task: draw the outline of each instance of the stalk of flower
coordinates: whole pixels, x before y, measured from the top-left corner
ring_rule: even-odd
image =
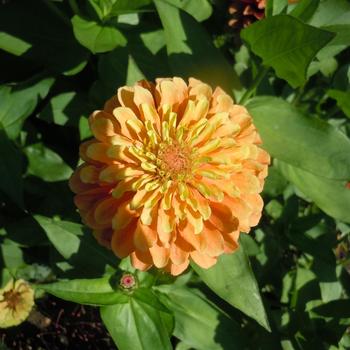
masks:
[[[34,305],[34,291],[27,282],[21,279],[14,281],[15,280],[10,280],[3,289],[0,290],[0,328],[6,328],[18,325],[24,321],[29,315]]]
[[[248,233],[251,227],[256,225],[260,219],[263,203],[260,196],[270,159],[268,154],[258,146],[261,140],[246,109],[234,103],[231,97],[218,87],[213,91],[210,86],[191,77],[188,84],[180,78],[158,79],[155,84],[142,80],[132,87],[122,87],[105,105],[103,110],[95,111],[90,117],[90,127],[95,137],[81,145],[80,153],[84,163],[75,171],[70,180],[70,187],[76,193],[75,202],[85,224],[92,228],[98,241],[111,249],[120,258],[130,256],[134,268],[146,270],[153,266],[177,275],[184,271],[192,260],[205,269],[213,266],[221,254],[230,253],[237,249],[240,232]]]

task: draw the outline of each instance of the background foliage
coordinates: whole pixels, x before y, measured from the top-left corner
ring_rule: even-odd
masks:
[[[227,2],[223,0],[90,0],[86,1],[4,0],[0,3],[0,248],[1,286],[12,276],[24,278],[57,297],[83,304],[100,306],[102,319],[119,349],[282,349],[350,349],[349,259],[350,227],[350,89],[349,47],[350,43],[350,3],[346,0],[301,0],[291,5],[285,0],[268,0],[264,18],[241,31],[229,31],[225,25]],[[136,272],[138,287],[131,295],[117,287],[122,271],[133,271],[127,260],[120,262],[107,250],[97,245],[90,232],[81,225],[66,182],[78,162],[78,143],[91,136],[86,117],[115,92],[117,87],[140,80],[173,75],[199,78],[213,85],[220,85],[248,108],[273,160],[264,192],[265,208],[261,223],[250,235],[241,237],[242,248],[234,254],[222,257],[217,265],[208,271],[193,265],[189,272],[176,279],[152,270],[146,273]]]

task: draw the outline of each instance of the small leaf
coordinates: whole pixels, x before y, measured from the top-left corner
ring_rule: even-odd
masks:
[[[25,263],[23,257],[23,253],[20,247],[15,243],[10,240],[6,239],[5,241],[0,244],[0,255],[2,259],[4,266],[5,267],[9,269],[15,269],[24,265],[25,265]]]
[[[290,164],[311,172],[316,175],[332,179],[350,179],[350,140],[342,133],[338,131],[331,125],[319,119],[308,117],[291,105],[279,98],[273,97],[257,97],[250,101],[247,106],[248,109],[251,114],[263,140],[263,147],[274,157]]]
[[[96,279],[80,279],[56,282],[54,283],[37,285],[37,288],[42,289],[51,294],[59,298],[77,303],[88,305],[109,305],[119,303],[123,303],[128,301],[128,297],[120,291],[113,289],[110,283],[110,276]]]
[[[186,12],[196,19],[196,20],[200,22],[205,20],[209,18],[211,16],[212,12],[212,7],[209,1],[207,0],[164,0],[168,3]]]
[[[34,175],[39,177],[46,181],[51,182],[63,180],[67,180],[72,174],[72,170],[63,160],[58,154],[46,147],[42,143],[38,143],[24,148],[24,152],[27,156],[29,164],[28,167],[28,174]]]
[[[152,4],[152,0],[139,0],[135,1],[125,0],[116,0],[118,1],[114,1],[114,3],[112,6],[111,11],[108,15],[116,15],[118,16],[123,14],[127,14],[131,13],[149,11],[150,9],[150,5]]]
[[[332,90],[328,90],[327,95],[332,98],[336,100],[337,102],[338,107],[342,110],[347,117],[350,118],[350,91],[343,91],[331,89]]]
[[[171,285],[163,285],[156,288],[162,303],[174,314],[175,324],[174,335],[193,348],[200,350],[233,349],[243,349],[243,341],[240,332],[240,328],[236,322],[230,318],[219,309],[212,304],[201,294],[198,291],[186,288],[181,288]]]
[[[0,129],[0,160],[1,158],[0,167],[0,190],[7,194],[11,200],[19,206],[23,208],[22,169],[22,156],[20,152],[8,137],[4,131]]]
[[[105,306],[101,308],[101,315],[102,319],[119,350],[146,350],[150,349],[159,350],[171,350],[172,348],[168,333],[168,328],[164,319],[164,314],[167,314],[170,318],[170,314],[164,311],[165,309],[157,300],[153,293],[149,290],[145,289],[137,291],[140,297],[133,295],[129,297],[129,303],[119,304],[111,306]]]
[[[0,48],[16,55],[20,55],[25,61],[34,62],[48,70],[57,72],[70,74],[77,73],[84,67],[88,56],[88,51],[81,47],[74,37],[69,20],[56,9],[56,4],[48,5],[39,1],[33,0],[28,0],[24,1],[11,1],[1,5],[0,18]]]
[[[0,124],[6,131],[6,132],[11,139],[16,139],[21,130],[24,121],[34,110],[38,102],[39,98],[43,99],[48,93],[50,88],[54,82],[54,78],[46,78],[42,80],[34,79],[24,83],[12,89],[6,86],[0,86],[0,99],[1,103],[0,118]]]
[[[333,33],[307,25],[295,18],[287,15],[278,15],[256,22],[242,31],[241,34],[242,39],[248,43],[252,51],[257,55],[262,58],[264,66],[272,66],[278,77],[286,80],[293,88],[303,85],[306,81],[306,76],[308,67],[318,51],[328,43],[335,36]]]
[[[89,232],[81,225],[72,222],[55,220],[42,216],[36,215],[34,218],[44,230],[48,238],[59,253],[72,265],[82,268],[84,273],[88,275],[93,272],[103,272],[106,264],[114,266],[118,263],[118,258],[105,248],[99,245],[90,232]],[[93,255],[94,259],[90,259]]]
[[[220,297],[233,306],[237,308],[247,315],[254,319],[261,325],[268,330],[270,330],[269,324],[261,298],[258,286],[251,268],[249,260],[244,250],[244,247],[240,243],[240,247],[234,252],[230,254],[225,254],[220,257],[215,265],[208,269],[203,269],[194,263],[191,265],[204,282]]]
[[[319,208],[331,216],[342,221],[350,223],[350,218],[349,214],[350,210],[350,189],[346,187],[345,181],[340,181],[332,180],[320,177],[298,168],[279,161],[277,166],[284,176],[309,198],[313,200]]]
[[[126,46],[126,40],[123,34],[113,25],[104,24],[85,19],[77,15],[72,18],[72,23],[75,36],[80,43],[94,53],[98,53],[110,51],[114,49],[119,46]]]
[[[79,122],[79,118],[84,115],[88,114],[87,102],[87,98],[83,94],[79,94],[73,91],[70,91],[57,95],[50,99],[50,101],[43,109],[39,114],[39,118],[48,122],[63,126],[63,125],[76,126]]]
[[[172,5],[166,2],[158,0],[154,0],[156,7],[164,28],[169,61],[173,74],[187,78],[191,76],[202,80],[214,86],[220,86],[230,94],[233,90],[240,91],[241,87],[239,80],[236,74],[217,48],[213,44],[211,39],[204,29],[192,16]]]

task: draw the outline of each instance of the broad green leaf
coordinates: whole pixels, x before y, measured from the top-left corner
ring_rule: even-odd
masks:
[[[23,218],[18,218],[14,221],[9,222],[4,224],[4,226],[7,236],[13,241],[22,246],[27,247],[46,245],[49,243],[45,234],[43,230],[35,220],[31,216],[27,216]]]
[[[318,207],[331,216],[342,221],[350,223],[350,218],[349,214],[350,210],[350,189],[346,187],[346,182],[327,179],[314,175],[311,173],[279,161],[278,163],[278,167],[284,176],[309,198],[315,202]]]
[[[274,197],[275,197],[282,194],[288,183],[288,181],[283,177],[275,166],[270,166],[268,170],[268,177],[266,178],[263,190],[263,193],[269,196]]]
[[[186,12],[195,18],[199,22],[203,21],[207,19],[211,16],[212,12],[212,7],[209,1],[207,0],[163,0],[166,2],[176,7],[177,7]]]
[[[335,37],[316,55],[320,59],[332,57],[338,54],[350,45],[350,3],[346,0],[337,0],[336,7],[333,0],[324,0],[319,2],[318,7],[314,14],[309,21],[309,24],[335,33]]]
[[[319,5],[320,1],[321,0],[299,0],[293,10],[290,13],[290,15],[295,17],[298,18],[304,22],[307,22],[314,14]]]
[[[323,26],[322,28],[330,32],[333,32],[335,36],[333,40],[330,41],[330,43],[320,50],[316,57],[321,60],[328,58],[333,57],[341,52],[350,46],[350,23],[346,25],[331,25]],[[350,17],[350,11],[349,14]]]
[[[247,315],[256,320],[257,322],[268,330],[270,330],[268,321],[255,277],[251,268],[249,260],[245,252],[242,243],[240,247],[234,252],[230,254],[225,254],[218,258],[218,262],[212,267],[208,269],[204,269],[192,262],[192,266],[204,282],[212,290],[220,297],[233,306],[237,308]]]
[[[5,132],[0,128],[0,160],[1,158],[0,167],[0,190],[7,194],[12,201],[21,207],[23,207],[22,178],[22,156],[20,152],[13,143],[7,136]]]
[[[160,292],[159,296],[162,303],[174,314],[175,324],[174,335],[192,347],[199,350],[236,349],[243,349],[243,341],[240,332],[240,328],[236,323],[220,310],[208,301],[205,297],[194,290],[166,285],[155,288]]]
[[[54,78],[46,78],[42,80],[33,79],[12,89],[6,86],[0,86],[0,101],[1,105],[0,114],[0,127],[4,128],[9,137],[13,139],[18,136],[25,120],[34,110],[38,102],[39,98],[43,99],[48,93],[50,88],[54,82]]]
[[[28,146],[22,151],[27,155],[28,161],[28,168],[27,170],[28,174],[37,176],[42,179],[46,181],[51,182],[63,180],[67,180],[72,174],[72,170],[63,160],[58,154],[46,147],[42,143],[38,143],[33,145]]]
[[[334,0],[321,0],[317,9],[312,17],[309,22],[311,25],[319,27],[324,26],[330,25],[345,24],[349,24],[350,5],[347,0],[337,0],[335,5]]]
[[[288,103],[279,98],[273,97],[258,97],[251,100],[247,106],[262,137],[263,141],[263,147],[274,157],[290,164],[311,172],[317,175],[332,179],[350,179],[350,141],[346,136],[324,121],[315,118],[307,117],[294,107]]]
[[[0,32],[0,47],[1,49],[10,53],[14,55],[19,56],[23,54],[29,50],[32,46],[31,44],[25,41],[10,34],[8,34],[4,32]]]
[[[118,16],[140,12],[147,12],[151,10],[152,0],[139,0],[135,1],[125,0],[88,0],[87,8],[90,13],[89,4],[93,10],[98,17],[101,21],[105,21],[113,17]]]
[[[213,44],[211,39],[202,26],[192,17],[185,12],[161,0],[154,0],[159,15],[165,32],[165,36],[169,61],[173,74],[187,78],[192,76],[210,84],[214,87],[218,85],[230,93],[234,90],[238,91],[242,89],[238,78],[232,67],[228,63],[217,48]]]
[[[54,96],[39,114],[39,118],[48,122],[63,126],[63,125],[76,126],[79,122],[80,117],[88,114],[87,98],[82,94],[77,93],[73,91],[70,91]]]
[[[126,41],[125,36],[113,25],[105,24],[86,19],[77,15],[72,18],[72,23],[75,36],[80,43],[94,53],[98,53],[110,51],[114,49],[119,46],[126,46]]]
[[[285,12],[286,9],[288,4],[288,0],[270,0],[266,2],[266,4],[265,13],[266,17],[278,15],[279,14]]]
[[[81,304],[92,305],[109,305],[119,303],[123,303],[128,301],[128,297],[120,291],[112,288],[110,281],[110,276],[96,279],[80,279],[64,281],[59,281],[54,283],[37,285],[36,287],[64,300],[70,301]]]
[[[118,263],[118,258],[105,248],[100,246],[95,239],[91,237],[91,233],[86,231],[83,226],[72,222],[55,220],[42,216],[36,215],[34,218],[45,231],[48,238],[55,248],[71,265],[75,265],[84,268],[84,272],[88,274],[90,271],[103,272],[104,268],[106,264],[114,266]]]
[[[4,242],[1,242],[0,247],[0,256],[5,267],[9,269],[16,269],[21,266],[25,265],[25,263],[23,257],[23,253],[20,247],[15,243],[10,240],[6,239]]]
[[[316,55],[318,51],[328,43],[334,37],[333,33],[310,26],[291,16],[287,15],[278,15],[256,22],[242,31],[241,36],[248,44],[253,52],[257,55],[262,58],[264,66],[272,66],[278,77],[284,79],[294,88],[303,85],[306,81],[306,75],[308,67]]]
[[[128,43],[127,47],[120,47],[100,57],[98,65],[99,76],[100,80],[96,82],[90,92],[98,105],[103,105],[104,101],[115,93],[117,88],[127,83],[131,84],[140,79],[154,80],[160,76],[168,76],[170,70],[167,61],[167,57],[165,49],[164,30],[155,30],[150,27],[148,31],[142,32],[133,32],[127,34]]]
[[[331,89],[327,91],[327,95],[332,98],[336,100],[338,106],[344,113],[349,119],[350,117],[350,91],[343,91]]]
[[[150,9],[149,5],[153,4],[152,3],[152,0],[139,0],[135,1],[123,0],[117,0],[116,2],[115,0],[111,10],[111,15],[119,15],[137,12],[149,11]]]
[[[326,77],[329,78],[335,73],[338,67],[338,63],[336,59],[333,57],[326,57],[318,59],[317,59],[312,62],[311,63],[309,67],[307,75],[308,75],[308,79],[319,71]]]
[[[159,350],[172,350],[167,327],[162,315],[166,313],[154,296],[150,290],[139,291],[139,294],[144,294],[144,300],[132,295],[129,298],[129,302],[127,303],[101,307],[101,316],[103,321],[119,350],[146,350],[150,349]]]
[[[20,55],[24,59],[36,62],[51,71],[62,72],[66,72],[71,74],[76,73],[83,68],[88,56],[88,51],[81,47],[74,37],[70,25],[69,20],[60,14],[59,10],[54,11],[56,4],[48,6],[43,2],[34,0],[28,0],[24,1],[11,1],[1,5],[0,18],[0,48],[16,55]]]

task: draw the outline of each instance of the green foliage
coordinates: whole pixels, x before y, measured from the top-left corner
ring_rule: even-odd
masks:
[[[129,297],[128,303],[117,304],[112,306],[106,306],[101,308],[101,316],[107,328],[110,332],[119,349],[124,350],[132,349],[139,350],[149,349],[164,350],[172,349],[169,337],[172,327],[172,317],[170,313],[158,300],[151,291],[140,289]]]
[[[194,269],[205,283],[219,296],[233,306],[239,309],[249,316],[253,318],[260,324],[268,330],[270,329],[254,275],[251,270],[249,261],[244,251],[243,245],[233,254],[222,255],[215,266],[210,269],[203,269],[193,263],[192,265]]]
[[[102,320],[119,350],[210,349],[306,350],[310,349],[345,350],[350,348],[350,276],[350,121],[349,90],[350,2],[345,0],[301,0],[294,4],[284,0],[268,0],[264,18],[241,31],[229,31],[225,23],[228,16],[224,2],[204,0],[117,0],[60,1],[8,0],[0,2],[0,287],[14,277],[30,280],[39,295],[47,293],[68,301],[99,307]],[[128,258],[119,261],[111,251],[99,245],[91,232],[80,221],[67,180],[79,163],[79,143],[91,136],[87,118],[123,85],[174,75],[201,79],[214,86],[219,85],[244,105],[252,116],[265,148],[273,156],[263,193],[265,205],[259,225],[248,235],[240,235],[240,249],[231,254],[221,256],[214,267],[204,270],[194,263],[182,276],[174,277],[155,269],[144,272],[135,271]],[[124,274],[135,278],[135,285],[127,289],[122,282]]]
[[[270,154],[278,159],[323,177],[331,179],[344,180],[349,179],[350,167],[350,140],[342,133],[337,130],[326,122],[315,118],[309,118],[290,104],[278,98],[272,97],[257,97],[249,102],[247,107],[254,119],[254,121],[259,130],[264,141],[264,147]]]
[[[278,77],[286,80],[293,88],[303,85],[306,81],[307,68],[319,50],[327,44],[334,36],[332,33],[307,25],[291,16],[285,15],[278,15],[262,20],[247,28],[242,33],[242,37],[249,45],[252,51],[262,58],[264,65],[273,67]]]

